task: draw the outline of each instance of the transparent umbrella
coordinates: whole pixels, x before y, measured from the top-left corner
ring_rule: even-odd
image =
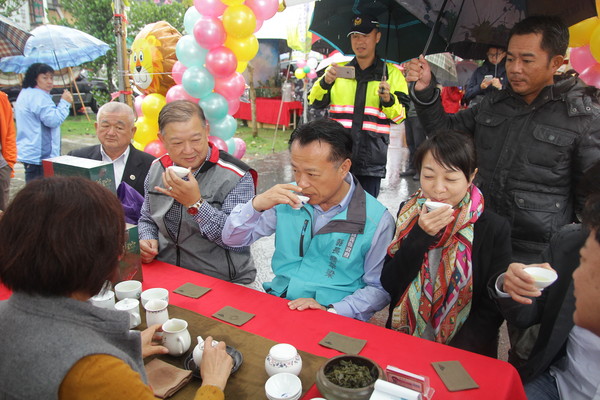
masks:
[[[77,66],[95,59],[105,54],[110,48],[108,44],[84,32],[68,27],[48,24],[40,26],[31,31],[32,36],[28,39],[22,56],[3,57],[0,61],[0,71],[9,72],[24,73],[32,63],[45,63],[57,70],[67,67]]]

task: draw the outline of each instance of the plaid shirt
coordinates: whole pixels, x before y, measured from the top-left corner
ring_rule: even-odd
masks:
[[[243,204],[252,199],[255,193],[253,178],[249,171],[246,173],[224,200],[220,211],[206,202],[201,205],[198,214],[192,217],[198,224],[199,229],[201,233],[205,238],[226,249],[238,252],[247,251],[248,247],[235,248],[224,245],[222,239],[222,233],[225,222],[230,213],[236,205]],[[145,188],[145,200],[142,207],[138,227],[140,240],[158,239],[158,228],[152,219],[149,207],[148,191],[149,191],[147,175],[144,186]],[[177,239],[179,222],[186,207],[175,200],[172,206],[165,215],[165,223],[168,231],[171,237]],[[198,168],[194,175],[196,178],[202,168]],[[210,158],[211,152],[210,147],[206,160]]]

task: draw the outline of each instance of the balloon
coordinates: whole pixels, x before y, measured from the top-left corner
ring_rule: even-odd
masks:
[[[596,61],[600,61],[600,23],[592,33],[590,37],[589,48],[592,55],[595,59]]]
[[[209,51],[206,57],[206,69],[216,78],[224,78],[229,76],[234,73],[237,66],[237,60],[235,54],[229,49],[223,46],[220,46]]]
[[[166,105],[166,101],[165,96],[161,95],[157,93],[153,93],[146,96],[142,102],[142,111],[145,118],[154,120],[158,121],[158,115],[161,109]]]
[[[245,153],[246,151],[246,144],[244,140],[240,138],[236,137],[234,137],[235,147],[234,157],[241,159]]]
[[[137,117],[139,117],[143,116],[142,106],[142,102],[146,95],[140,95],[136,97],[135,98],[134,102],[134,106],[136,113]]]
[[[272,18],[276,13],[278,9],[279,5],[279,0],[247,0],[244,4],[250,8],[254,13],[257,19],[266,20]]]
[[[259,48],[259,43],[257,39],[254,35],[248,36],[250,37],[240,39],[231,37],[228,37],[225,43],[226,47],[233,51],[239,63],[241,61],[249,61],[257,55]]]
[[[222,2],[223,3],[228,6],[237,5],[243,4],[245,0],[221,0]]]
[[[312,69],[313,69],[317,68],[318,64],[318,60],[316,58],[312,57],[307,60],[307,66],[308,66]]]
[[[235,137],[234,139],[233,137],[227,140],[226,139],[226,143],[228,148],[228,153],[232,155],[234,155],[236,148]]]
[[[132,140],[132,144],[137,150],[144,151],[144,146],[138,142],[134,140]]]
[[[240,73],[240,74],[244,72],[246,69],[248,65],[248,61],[239,61],[238,59],[238,63],[236,68],[236,72]]]
[[[297,68],[303,68],[307,65],[307,61],[303,59],[299,60],[297,60],[296,63]]]
[[[208,95],[200,100],[199,104],[203,110],[206,118],[209,122],[218,121],[224,118],[228,113],[228,103],[226,99],[221,95],[213,92]]]
[[[570,62],[573,68],[578,72],[582,72],[589,67],[597,63],[595,59],[590,50],[590,46],[581,46],[583,47],[572,48],[570,54]]]
[[[310,79],[314,79],[318,76],[317,75],[316,71],[312,70],[310,72],[305,75]]]
[[[194,5],[198,12],[203,15],[211,17],[217,17],[221,16],[227,7],[226,5],[219,0],[194,0]]]
[[[138,118],[135,124],[137,129],[134,136],[134,140],[144,146],[148,143],[152,141],[157,139],[158,128],[158,124],[156,120],[152,120],[148,119],[144,116]]]
[[[178,42],[176,46],[176,54],[179,61],[187,67],[201,67],[204,65],[206,57],[208,51],[200,46],[192,35],[184,35]]]
[[[198,102],[198,98],[196,98],[187,93],[183,86],[184,85],[176,85],[171,87],[167,93],[166,98],[166,102],[169,103],[178,100],[188,100],[194,102]]]
[[[227,151],[228,150],[227,145],[225,141],[219,137],[215,136],[209,136],[208,138],[209,142],[213,143],[219,150]]]
[[[194,26],[197,21],[201,16],[201,15],[196,8],[192,6],[193,7],[189,7],[184,16],[184,24],[185,32],[190,35],[193,31]]]
[[[240,101],[239,96],[238,98],[228,99],[227,98],[228,108],[228,114],[232,115],[233,116],[239,109],[240,105]]]
[[[205,68],[195,66],[189,68],[183,73],[182,84],[188,94],[196,98],[201,98],[209,94],[214,89],[215,81],[213,77]]]
[[[209,50],[223,45],[227,36],[223,24],[219,18],[202,16],[195,24],[193,32],[195,38],[198,44],[202,47]]]
[[[578,77],[583,80],[587,85],[593,86],[600,89],[600,64],[596,64],[589,67],[582,72]]]
[[[254,33],[258,32],[261,28],[264,22],[264,20],[261,20],[257,19],[256,22],[256,26],[254,32]]]
[[[309,73],[311,69],[307,64],[306,66],[301,69],[306,73]]]
[[[162,156],[167,153],[167,151],[162,142],[162,141],[158,140],[154,140],[150,142],[143,148],[145,152],[150,154],[157,158],[161,157]]]
[[[184,64],[179,61],[178,61],[173,65],[172,72],[172,77],[176,84],[181,84],[182,76],[185,71],[187,68]]]
[[[306,74],[303,69],[299,68],[297,68],[294,73],[295,77],[298,79],[303,79],[306,75]]]
[[[229,77],[223,78],[216,78],[215,83],[214,91],[224,96],[228,100],[241,97],[243,95],[245,88],[245,79],[240,73],[236,72]]]
[[[580,47],[586,45],[590,42],[590,38],[594,30],[597,26],[600,21],[597,17],[591,17],[576,24],[569,27],[570,38],[569,43],[569,47]]]
[[[237,128],[237,120],[230,115],[226,115],[223,119],[217,121],[210,124],[210,132],[215,136],[217,136],[224,140],[227,140],[233,137]]]
[[[255,31],[256,25],[256,18],[252,10],[248,7],[244,5],[235,5],[227,7],[223,14],[223,26],[230,37],[243,38],[251,35]]]

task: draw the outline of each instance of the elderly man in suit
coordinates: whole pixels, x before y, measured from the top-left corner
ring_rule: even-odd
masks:
[[[114,166],[116,187],[123,181],[128,184],[144,197],[144,181],[151,165],[155,158],[151,155],[136,149],[131,143],[136,130],[134,112],[128,105],[116,102],[111,102],[102,106],[98,111],[95,126],[98,139],[100,144],[71,151],[67,155],[91,159],[112,162]]]

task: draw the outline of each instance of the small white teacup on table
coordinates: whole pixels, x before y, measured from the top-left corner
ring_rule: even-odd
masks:
[[[90,303],[97,307],[108,309],[114,309],[115,303],[115,293],[111,290],[102,290],[101,292],[94,296],[89,299]]]
[[[146,314],[146,318],[147,326],[149,327],[157,324],[162,325],[169,320],[168,308],[168,304],[165,300],[154,299],[149,301],[145,304]],[[157,332],[158,336],[162,333]]]
[[[169,290],[162,288],[153,288],[145,290],[141,294],[141,300],[142,306],[146,307],[146,304],[151,300],[162,300],[168,303],[169,301]]]
[[[139,300],[131,298],[125,298],[117,302],[114,306],[116,310],[124,311],[129,313],[130,319],[130,330],[140,325],[141,321],[139,305]]]
[[[122,300],[126,298],[137,299],[139,300],[142,292],[142,282],[135,280],[126,280],[128,281],[123,281],[115,285],[114,287],[117,300]]]

